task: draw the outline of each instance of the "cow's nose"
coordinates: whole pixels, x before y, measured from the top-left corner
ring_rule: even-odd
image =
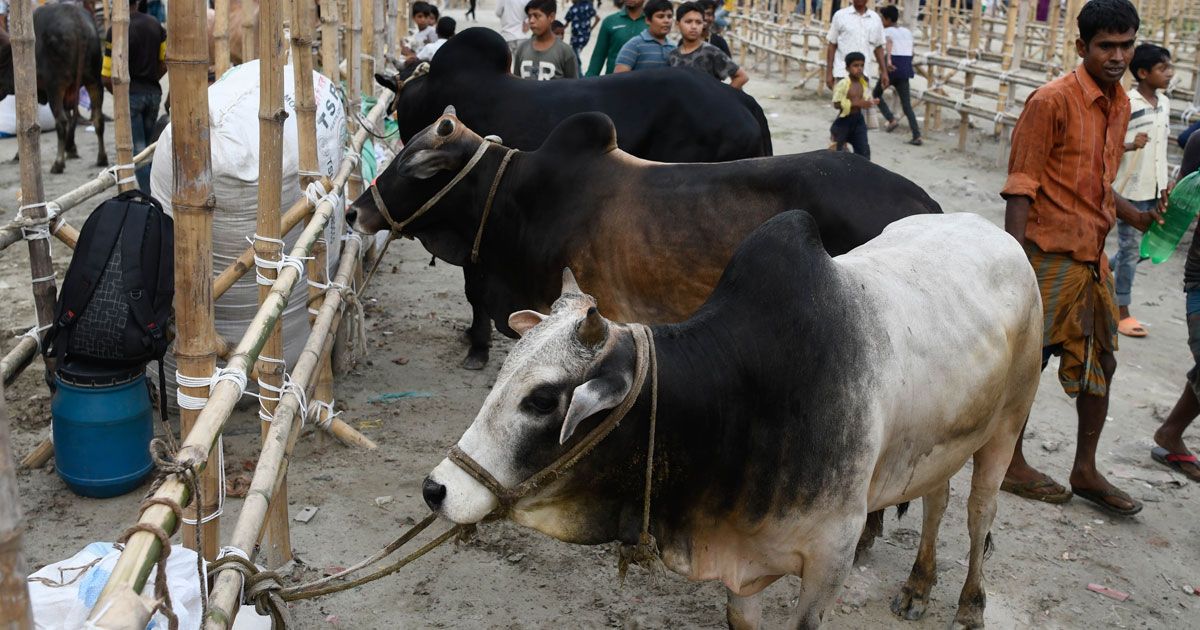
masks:
[[[352,205],[348,210],[345,216],[346,224],[351,226],[355,225],[355,223],[357,216],[357,209]]]
[[[435,481],[430,477],[426,477],[424,481],[422,493],[425,501],[432,510],[437,511],[440,507],[445,498],[447,491],[445,486]]]

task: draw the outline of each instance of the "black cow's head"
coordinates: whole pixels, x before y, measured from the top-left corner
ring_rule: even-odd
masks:
[[[635,378],[636,352],[631,329],[600,316],[594,298],[583,293],[569,270],[564,270],[562,291],[549,316],[533,311],[519,311],[509,317],[510,326],[521,335],[509,354],[474,421],[460,439],[457,446],[509,490],[539,472],[585,436],[594,425],[590,419],[619,405],[631,391]],[[592,465],[584,472],[583,463],[562,473],[556,479],[513,505],[512,519],[567,542],[596,542],[613,536],[595,516],[598,488],[606,474],[597,469],[626,469],[625,462],[608,462],[598,449],[587,457]],[[426,501],[436,513],[457,523],[477,523],[496,509],[499,500],[490,490],[447,458],[429,474],[423,488]],[[580,493],[577,484],[591,484],[590,492]],[[592,505],[578,505],[584,493]]]
[[[0,100],[8,96],[15,93],[14,82],[14,72],[11,42],[8,32],[0,28]]]
[[[453,107],[447,107],[443,115],[413,138],[372,184],[386,207],[380,208],[375,195],[369,188],[352,205],[351,219],[356,230],[366,233],[383,231],[410,218],[452,180],[467,164],[485,140],[465,126],[456,116]],[[452,264],[461,265],[465,263],[471,246],[453,228],[458,222],[477,223],[476,216],[465,211],[477,178],[468,177],[449,190],[447,194],[424,214],[405,227],[402,235],[418,237],[432,254]]]

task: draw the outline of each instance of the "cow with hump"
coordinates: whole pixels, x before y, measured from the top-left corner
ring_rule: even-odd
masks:
[[[717,163],[667,164],[640,159],[620,149],[612,119],[594,111],[565,119],[536,151],[513,151],[480,137],[449,108],[434,123],[414,137],[352,207],[357,230],[369,233],[391,229],[420,240],[431,254],[454,265],[469,265],[476,257],[477,302],[504,335],[516,336],[508,324],[509,314],[524,309],[547,311],[557,295],[561,269],[569,266],[605,306],[607,315],[619,321],[680,322],[692,314],[708,296],[738,243],[765,220],[790,207],[803,207],[815,217],[829,254],[841,254],[879,234],[892,221],[914,214],[942,212],[938,204],[913,182],[852,154],[826,151]],[[487,345],[474,340],[471,352],[486,361]]]
[[[935,549],[939,523],[949,500],[949,479],[974,458],[968,509],[969,566],[954,626],[981,627],[984,617],[983,563],[1000,483],[1037,387],[1041,354],[1041,304],[1034,276],[1021,247],[1006,233],[974,214],[919,216],[899,220],[866,245],[831,259],[810,214],[794,210],[772,218],[745,239],[704,306],[683,324],[649,326],[616,323],[599,315],[605,304],[583,293],[568,270],[549,316],[531,310],[512,314],[509,324],[521,334],[472,424],[423,484],[424,499],[437,514],[460,524],[500,515],[564,541],[583,544],[642,542],[643,511],[649,503],[649,530],[667,567],[693,580],[721,580],[728,589],[728,622],[737,629],[759,626],[758,592],[790,573],[802,577],[793,627],[816,628],[841,588],[868,512],[922,497],[924,527],[915,565],[891,608],[907,620],[923,615],[936,579]],[[607,412],[629,410],[615,425]],[[560,465],[565,453],[574,466]]]

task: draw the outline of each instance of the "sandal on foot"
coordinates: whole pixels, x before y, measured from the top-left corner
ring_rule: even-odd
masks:
[[[1162,447],[1156,447],[1151,450],[1151,456],[1153,460],[1162,464],[1189,478],[1193,481],[1200,482],[1200,463],[1195,455],[1183,453],[1172,453]],[[1192,464],[1186,468],[1182,464]]]
[[[1004,480],[1001,486],[1001,490],[1014,494],[1020,497],[1052,504],[1063,504],[1070,500],[1072,493],[1068,490],[1048,477],[1026,482],[1019,482]],[[1043,489],[1051,489],[1051,491],[1043,491]]]
[[[1126,336],[1135,338],[1146,337],[1149,333],[1144,326],[1135,318],[1131,316],[1123,319],[1119,322],[1118,329],[1119,333]]]
[[[914,146],[919,146],[923,145],[923,141],[921,137],[917,137],[912,139],[907,143]]]
[[[899,125],[899,121],[892,121],[886,124],[885,131],[889,133],[893,132]]]
[[[1143,504],[1133,499],[1127,493],[1116,489],[1112,492],[1072,487],[1075,496],[1091,502],[1110,514],[1118,516],[1131,516],[1140,512],[1143,508]],[[1108,501],[1109,498],[1121,499],[1132,503],[1132,508],[1119,508]]]

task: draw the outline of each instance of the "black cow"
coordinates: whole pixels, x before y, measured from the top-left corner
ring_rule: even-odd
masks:
[[[752,97],[703,75],[669,68],[574,80],[540,82],[518,79],[510,74],[511,60],[505,40],[491,29],[475,27],[462,31],[444,44],[430,64],[428,74],[403,82],[397,77],[375,76],[381,84],[398,93],[395,105],[401,140],[406,142],[440,116],[447,106],[454,106],[460,119],[478,133],[499,135],[508,146],[523,150],[537,149],[560,121],[575,113],[597,111],[607,114],[616,126],[619,145],[624,151],[641,158],[664,162],[719,162],[773,154],[766,116]],[[467,334],[472,347],[463,367],[479,369],[486,363],[491,329],[481,306],[483,277],[477,267],[464,263],[465,292],[473,308],[473,322]]]
[[[570,265],[617,321],[679,322],[691,315],[710,293],[738,242],[765,220],[790,207],[803,207],[815,216],[830,254],[844,253],[879,234],[891,222],[911,214],[941,213],[939,205],[911,181],[852,154],[824,151],[713,164],[666,164],[641,160],[618,149],[612,121],[602,113],[572,115],[535,151],[514,153],[499,184],[491,214],[482,229],[478,266],[483,270],[480,305],[503,334],[513,336],[507,317],[519,309],[547,310],[557,295],[560,269]],[[435,124],[415,137],[374,182],[393,222],[404,221],[456,175],[485,141],[449,112]],[[434,256],[456,265],[467,265],[485,205],[505,149],[491,144],[476,167],[427,212],[404,229],[404,235],[417,237]],[[370,233],[389,228],[369,190],[353,203],[358,230]]]
[[[56,122],[58,152],[50,173],[63,173],[66,158],[79,158],[75,142],[75,130],[79,116],[77,111],[80,88],[86,88],[91,101],[92,121],[98,140],[97,166],[108,166],[108,161],[104,141],[104,121],[102,110],[104,91],[101,80],[102,53],[101,42],[91,15],[81,6],[74,4],[47,4],[36,9],[32,15],[36,45],[37,99],[40,104],[49,104]],[[11,44],[6,33],[0,43],[0,99],[14,93],[14,80]]]

